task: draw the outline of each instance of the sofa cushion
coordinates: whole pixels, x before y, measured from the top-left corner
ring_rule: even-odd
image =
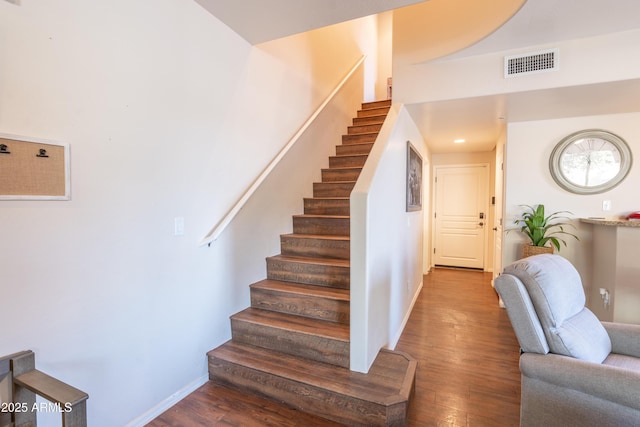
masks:
[[[558,255],[545,254],[525,258],[506,267],[504,272],[518,277],[526,287],[542,326],[551,352],[565,355],[592,362],[601,363],[611,351],[611,342],[606,331],[594,314],[585,307],[585,295],[579,274],[569,261]]]

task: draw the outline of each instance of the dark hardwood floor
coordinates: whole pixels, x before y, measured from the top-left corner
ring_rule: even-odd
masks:
[[[491,273],[448,269],[436,269],[424,278],[424,286],[396,349],[411,354],[418,362],[415,396],[410,408],[409,417],[409,426],[518,426],[520,398],[519,346],[505,310],[498,307],[498,296],[490,285]]]
[[[498,307],[497,295],[490,286],[491,274],[483,272],[437,268],[424,277],[424,286],[396,349],[408,353],[418,360],[415,395],[409,409],[409,427],[436,426],[519,426],[520,376],[518,367],[519,347],[505,311]],[[291,426],[335,426],[339,424],[306,414],[277,403],[209,382],[200,388],[150,423],[149,427],[246,426]]]

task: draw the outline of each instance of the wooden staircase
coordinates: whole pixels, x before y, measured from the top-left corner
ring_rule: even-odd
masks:
[[[208,353],[210,379],[259,394],[287,403],[303,411],[352,426],[406,426],[406,413],[415,378],[416,362],[406,354],[381,349],[368,375],[350,371],[350,290],[350,216],[349,197],[390,107],[390,100],[364,104],[336,150],[336,155],[329,158],[329,168],[322,170],[322,181],[313,184],[313,198],[304,199],[304,215],[293,215],[293,234],[281,235],[281,254],[267,258],[267,279],[251,285],[251,307],[231,316],[232,340]]]

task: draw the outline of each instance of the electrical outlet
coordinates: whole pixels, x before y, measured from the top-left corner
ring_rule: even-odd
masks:
[[[604,200],[602,203],[602,210],[605,211],[610,211],[612,206],[611,204],[611,200]]]

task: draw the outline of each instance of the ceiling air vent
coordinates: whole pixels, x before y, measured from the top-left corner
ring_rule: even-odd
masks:
[[[504,72],[505,78],[517,76],[544,72],[555,71],[558,69],[558,54],[559,50],[557,48],[524,54],[508,56],[504,58]]]

